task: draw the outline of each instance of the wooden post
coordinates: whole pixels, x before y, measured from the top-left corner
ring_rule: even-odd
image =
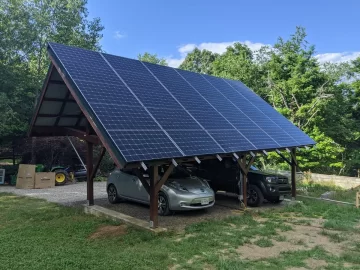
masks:
[[[255,159],[255,156],[252,156],[252,157],[247,164],[246,159],[246,155],[245,155],[238,159],[238,163],[240,167],[241,172],[243,176],[242,190],[243,192],[243,200],[244,206],[246,209],[247,205],[247,175],[251,166],[253,163]]]
[[[106,151],[106,148],[104,147],[102,147],[99,157],[98,157],[96,162],[92,169],[91,178],[92,179],[94,179],[96,175],[97,171],[98,170],[103,157]]]
[[[86,158],[87,180],[87,195],[88,205],[94,205],[94,191],[92,175],[93,165],[93,144],[89,142],[87,142],[87,154]]]
[[[150,227],[155,229],[158,225],[158,192],[156,188],[156,186],[158,179],[158,166],[156,165],[152,167],[151,166],[150,187]]]
[[[359,208],[359,202],[360,196],[360,192],[357,192],[356,195],[356,208]]]
[[[292,200],[295,200],[296,198],[296,169],[297,165],[296,156],[296,148],[292,148],[294,149],[291,149],[291,177],[292,195]]]
[[[243,189],[242,187],[243,194],[243,202],[246,209],[247,206],[247,172],[245,173],[246,172],[242,172],[243,176]]]

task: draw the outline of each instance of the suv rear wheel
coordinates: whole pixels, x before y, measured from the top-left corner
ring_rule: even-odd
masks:
[[[262,204],[264,199],[264,197],[261,191],[257,186],[253,185],[249,185],[248,187],[247,194],[247,202],[249,206],[253,206],[256,207]]]

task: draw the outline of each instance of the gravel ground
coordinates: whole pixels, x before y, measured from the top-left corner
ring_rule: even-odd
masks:
[[[27,196],[45,199],[51,202],[59,203],[65,205],[72,205],[85,204],[87,199],[86,186],[86,182],[80,182],[78,183],[65,185],[63,186],[56,186],[55,188],[45,189],[17,189],[13,186],[0,186],[0,192],[8,192],[13,193],[17,195],[23,196]],[[106,186],[106,182],[94,182],[94,199],[107,199]]]
[[[216,203],[214,207],[203,210],[176,212],[169,216],[159,216],[159,225],[163,227],[179,230],[184,229],[186,225],[203,221],[210,219],[221,219],[228,216],[240,214],[239,207],[239,202],[236,197],[223,193],[218,193],[216,196]],[[7,192],[22,196],[27,196],[45,199],[49,201],[69,206],[77,206],[82,204],[86,204],[86,182],[81,182],[79,183],[71,184],[48,189],[17,189],[11,186],[0,186],[0,192]],[[140,204],[127,201],[116,204],[111,204],[107,201],[106,182],[94,182],[94,192],[95,204],[120,212],[124,214],[148,221],[149,221],[149,206]],[[275,205],[266,203],[261,207],[252,209],[260,210],[268,208],[280,207],[285,204]]]

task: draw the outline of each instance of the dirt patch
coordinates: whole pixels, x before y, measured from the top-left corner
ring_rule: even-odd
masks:
[[[329,264],[324,260],[318,260],[310,258],[306,260],[305,261],[305,262],[310,269],[314,269],[326,267]]]
[[[354,264],[345,262],[344,265],[345,268],[350,268],[354,267]]]
[[[98,228],[94,233],[89,236],[89,239],[94,239],[103,238],[120,236],[126,234],[127,225],[121,225],[117,226],[107,225],[108,226],[103,226]]]
[[[173,241],[178,242],[179,242],[186,239],[197,236],[194,234],[186,234],[185,236],[177,238]]]
[[[247,244],[238,248],[236,251],[240,254],[242,258],[252,260],[262,259],[276,257],[280,255],[280,253],[287,251],[293,251],[306,250],[306,246],[301,246],[288,242],[281,242],[273,241],[274,246],[270,247],[262,247],[255,245],[251,244]]]
[[[252,244],[247,244],[239,247],[237,251],[241,256],[242,258],[252,260],[271,258],[279,256],[283,252],[288,251],[292,251],[309,250],[317,246],[324,248],[328,252],[336,256],[342,253],[343,247],[341,244],[330,242],[329,238],[325,236],[320,234],[322,230],[321,228],[299,225],[293,225],[293,231],[279,232],[279,235],[286,237],[287,241],[283,242],[272,240],[274,246],[270,247],[260,247],[256,245]]]
[[[217,269],[213,266],[209,264],[205,263],[203,267],[203,270],[214,270]]]
[[[187,264],[194,264],[192,263],[201,257],[199,255],[195,255],[195,257],[194,255],[192,259],[191,257],[191,259],[187,261]]]

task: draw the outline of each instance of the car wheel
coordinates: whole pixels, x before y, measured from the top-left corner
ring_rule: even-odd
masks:
[[[279,196],[277,197],[275,197],[268,200],[269,201],[272,203],[277,204],[281,203],[283,201],[282,199],[281,201]]]
[[[112,204],[114,204],[120,202],[120,199],[118,195],[116,187],[112,184],[110,185],[109,186],[107,191],[108,195],[108,201]]]
[[[249,185],[247,192],[247,202],[249,206],[255,206],[255,207],[260,205],[263,203],[264,197],[261,191],[257,186],[253,185]]]
[[[163,192],[160,192],[158,195],[158,214],[162,216],[165,216],[170,214],[170,212],[168,200],[166,196]]]

